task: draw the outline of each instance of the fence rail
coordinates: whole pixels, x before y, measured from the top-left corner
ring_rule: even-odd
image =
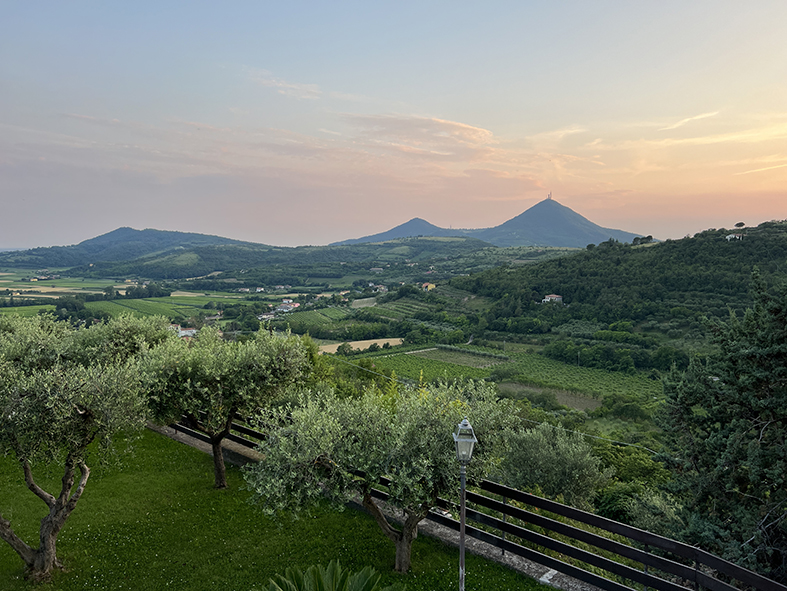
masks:
[[[689,588],[717,591],[738,591],[742,589],[755,589],[759,591],[787,591],[786,586],[695,547],[590,513],[484,479],[477,489],[503,499],[501,500],[468,490],[466,501],[475,508],[468,507],[467,520],[483,527],[466,526],[466,535],[590,584],[606,591],[632,591],[632,584],[641,584],[645,591],[684,591]],[[228,440],[253,449],[266,435],[248,426],[248,422],[237,416]],[[511,504],[512,501],[627,539],[627,544]],[[545,530],[583,545],[590,546],[642,566],[638,568],[530,529],[528,525]],[[439,511],[431,511],[426,519],[458,532],[460,522]],[[531,546],[559,554],[609,573],[613,578],[605,577],[535,549]],[[210,442],[210,438],[199,430],[177,423],[170,427],[203,441]],[[441,498],[436,505],[445,510],[455,508],[451,502]],[[385,501],[389,496],[384,490],[375,489],[372,496]],[[481,508],[499,514],[502,519],[476,509]],[[386,489],[390,482],[383,477],[379,484]],[[524,545],[511,540],[512,535],[528,545]],[[525,525],[510,522],[506,518],[512,518]]]

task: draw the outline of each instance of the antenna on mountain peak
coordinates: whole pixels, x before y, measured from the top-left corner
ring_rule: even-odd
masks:
[[[552,199],[552,194],[551,190],[548,194],[547,199],[550,200]]]

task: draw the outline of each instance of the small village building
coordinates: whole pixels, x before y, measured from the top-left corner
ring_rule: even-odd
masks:
[[[545,296],[542,301],[542,303],[563,303],[563,297],[560,295],[555,294],[552,294]]]
[[[168,327],[177,333],[179,338],[185,338],[189,339],[194,337],[198,334],[198,329],[194,328],[183,328],[178,324],[172,324]]]
[[[283,303],[274,309],[275,311],[284,313],[293,311],[301,305],[298,303],[293,303],[290,299],[289,303]]]

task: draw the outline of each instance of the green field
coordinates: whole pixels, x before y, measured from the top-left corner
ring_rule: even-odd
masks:
[[[118,282],[107,279],[89,279],[69,277],[62,277],[58,279],[30,282],[29,278],[42,274],[35,270],[25,270],[5,268],[0,270],[0,290],[8,289],[19,290],[34,290],[49,294],[53,291],[59,295],[67,293],[81,293],[88,292],[101,293],[105,287],[112,285],[121,286]],[[49,269],[45,274],[59,274],[64,270],[56,269]]]
[[[424,381],[430,381],[438,379],[445,379],[449,380],[466,378],[477,379],[482,379],[489,376],[489,369],[480,369],[443,361],[421,357],[413,353],[409,354],[401,353],[393,355],[374,357],[374,366],[390,371],[395,371],[398,377],[418,381],[422,374]]]
[[[315,310],[308,310],[304,311],[289,313],[286,319],[294,325],[303,326],[325,325],[332,324],[334,321],[319,311]]]
[[[33,306],[3,307],[0,307],[0,314],[13,314],[26,317],[38,315],[40,311],[54,312],[56,306],[50,305],[35,305]]]
[[[341,320],[347,317],[350,313],[346,309],[342,308],[332,307],[327,308],[319,309],[319,313],[328,318],[332,320]]]
[[[640,373],[631,375],[619,372],[612,372],[599,369],[580,367],[563,363],[537,354],[518,353],[511,356],[513,361],[497,366],[501,368],[512,368],[516,370],[519,381],[545,387],[577,392],[601,397],[608,394],[627,394],[642,397],[649,400],[662,395],[661,381],[649,379],[646,375]]]
[[[407,298],[403,298],[389,303],[383,304],[381,307],[396,313],[401,317],[410,317],[415,313],[419,311],[426,311],[430,310],[429,305],[423,302]]]
[[[429,350],[414,353],[414,355],[428,359],[464,366],[471,368],[484,369],[500,364],[505,360],[485,356],[451,350],[439,349]]]
[[[141,299],[119,299],[107,301],[87,302],[86,307],[91,310],[104,312],[116,317],[123,314],[131,314],[137,316],[160,315],[176,319],[185,319],[196,315],[203,311],[204,304],[217,300],[208,296],[192,297],[186,296]]]
[[[58,553],[68,571],[56,574],[51,584],[31,585],[23,580],[23,563],[5,542],[0,541],[0,587],[5,591],[161,590],[166,588],[197,591],[219,589],[246,591],[266,588],[268,579],[292,566],[303,568],[337,559],[352,572],[370,565],[381,574],[383,584],[404,583],[409,591],[427,591],[458,587],[458,550],[423,535],[414,540],[411,572],[400,576],[393,571],[395,549],[370,516],[358,510],[334,511],[324,506],[301,520],[271,521],[250,503],[239,469],[228,467],[229,490],[213,490],[213,466],[211,456],[147,430],[135,446],[135,455],[124,458],[124,466],[103,468],[92,461],[93,470],[84,494],[58,538]],[[46,506],[26,488],[20,468],[10,457],[0,457],[0,512],[22,538],[35,543],[38,523]],[[527,591],[547,588],[505,567],[468,554],[467,561],[467,590]],[[58,473],[35,467],[38,483],[51,490],[59,484]]]
[[[382,305],[373,307],[365,308],[365,313],[386,320],[400,320],[404,318],[405,314],[399,311],[392,309],[389,304],[384,304]]]
[[[470,378],[475,379],[488,378],[492,369],[510,370],[511,379],[522,384],[574,393],[595,398],[602,398],[606,395],[617,394],[634,396],[644,401],[654,401],[661,398],[662,386],[660,381],[650,379],[644,374],[628,374],[566,364],[534,353],[511,352],[509,361],[440,349],[434,349],[415,353],[374,356],[374,363],[383,369],[395,371],[398,376],[417,381],[423,370],[423,378],[428,381],[440,378]]]
[[[85,307],[91,310],[105,312],[113,316],[118,316],[122,314],[131,314],[136,316],[160,315],[168,317],[180,317],[184,315],[177,311],[176,303],[162,302],[157,299],[139,299],[125,300],[121,299],[117,300],[92,302],[87,302]]]

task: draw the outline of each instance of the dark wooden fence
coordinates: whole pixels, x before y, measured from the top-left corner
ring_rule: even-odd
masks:
[[[684,591],[688,589],[715,591],[737,591],[743,589],[755,589],[765,591],[787,591],[786,586],[695,547],[493,482],[484,480],[477,489],[493,496],[467,491],[468,502],[466,535],[585,582],[607,591]],[[254,448],[265,435],[250,428],[239,416],[228,439],[248,448]],[[427,519],[456,531],[460,524],[446,512],[457,509],[448,501],[440,498],[437,505],[444,511],[431,511]],[[173,428],[204,441],[210,442],[205,434],[176,423]],[[388,481],[381,479],[381,489],[373,491],[373,496],[385,501]],[[606,532],[614,537],[608,537],[598,532]],[[535,530],[550,532],[552,536]]]

